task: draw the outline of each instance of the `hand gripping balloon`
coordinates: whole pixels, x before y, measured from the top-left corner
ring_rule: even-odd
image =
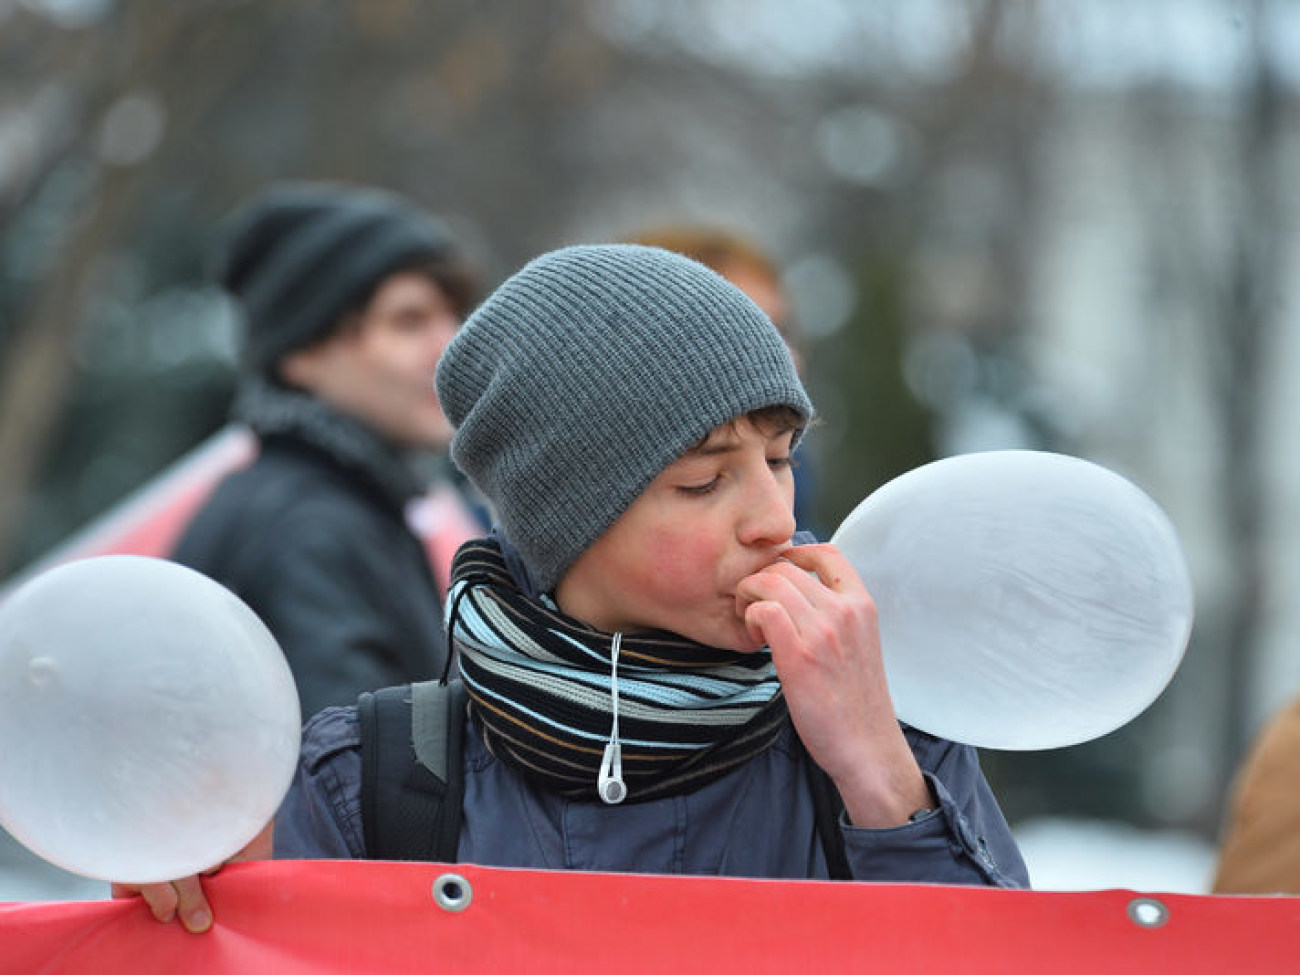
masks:
[[[41,574],[20,587],[0,607],[0,823],[36,854],[63,868],[88,877],[139,884],[183,877],[223,862],[247,844],[269,822],[288,787],[299,749],[300,717],[296,688],[278,645],[256,615],[228,590],[198,573],[165,560],[115,554],[68,563]]]
[[[846,518],[832,539],[856,568],[877,605],[887,679],[898,717],[921,730],[976,746],[1014,750],[1047,749],[1079,743],[1109,733],[1141,713],[1164,689],[1181,661],[1192,627],[1193,597],[1189,574],[1175,530],[1161,509],[1131,482],[1099,466],[1073,457],[1033,451],[996,451],[951,457],[908,472],[875,491]]]

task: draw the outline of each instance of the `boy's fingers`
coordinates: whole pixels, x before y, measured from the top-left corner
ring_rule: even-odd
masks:
[[[144,899],[154,917],[164,923],[177,919],[191,933],[202,933],[212,928],[213,914],[201,878],[211,876],[219,872],[225,864],[220,863],[198,874],[166,883],[136,884],[112,883],[110,889],[113,898],[128,898],[138,896]],[[239,853],[226,863],[252,859],[269,859],[272,851],[273,824],[269,824]]]
[[[801,625],[824,604],[829,591],[808,571],[789,563],[777,563],[764,569],[742,581],[737,588],[739,611],[743,617],[749,605],[762,602],[771,602],[780,605],[796,624]]]
[[[778,655],[777,646],[783,647],[798,640],[798,633],[787,612],[779,605],[769,601],[751,603],[745,611],[744,620],[748,631],[752,637],[765,643],[772,648],[774,656]]]
[[[166,924],[178,918],[183,926],[192,933],[202,933],[212,926],[212,913],[199,877],[192,876],[177,881],[136,885],[115,883],[111,885],[111,894],[116,900],[138,896],[144,900],[155,919]]]
[[[142,898],[155,918],[160,922],[167,923],[174,919],[178,902],[177,890],[169,883],[153,883],[138,885],[113,885],[113,897],[138,896]]]
[[[861,583],[852,565],[836,546],[826,543],[812,545],[794,546],[783,553],[783,558],[800,569],[816,573],[822,584],[834,591],[842,591],[847,583],[860,585]]]
[[[176,913],[184,927],[192,933],[201,933],[208,930],[212,923],[212,915],[201,880],[198,876],[191,876],[172,882],[171,886],[175,889],[177,897]]]
[[[751,601],[770,599],[781,601],[806,597],[815,592],[816,580],[809,576],[808,572],[788,563],[778,562],[765,568],[741,581],[737,588],[738,595]]]
[[[758,604],[753,601],[746,601],[738,610],[740,616],[744,623],[749,637],[755,642],[761,644],[767,644],[767,638],[762,625],[760,613],[754,611]]]

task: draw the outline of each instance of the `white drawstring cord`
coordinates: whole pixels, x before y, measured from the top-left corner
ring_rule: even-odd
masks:
[[[611,805],[621,803],[627,796],[627,788],[622,777],[621,748],[619,741],[619,700],[617,666],[621,643],[621,632],[615,632],[611,644],[611,673],[612,725],[610,739],[605,748],[597,783],[598,793],[604,802]]]

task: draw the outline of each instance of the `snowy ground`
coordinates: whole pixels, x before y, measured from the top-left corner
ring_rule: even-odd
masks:
[[[1034,888],[1042,890],[1082,890],[1124,888],[1138,891],[1200,894],[1208,891],[1215,863],[1215,850],[1200,838],[1183,833],[1151,831],[1114,823],[1053,819],[1028,821],[1018,825],[1014,831],[1030,870]],[[108,897],[108,884],[81,878],[46,864],[0,830],[0,902],[97,900]]]
[[[6,832],[0,829],[0,902],[70,901],[106,899],[109,895],[108,884],[90,880],[68,873],[45,862],[24,848]]]
[[[1147,830],[1112,822],[1063,819],[1042,819],[1022,822],[1012,829],[1030,870],[1033,888],[1041,890],[1089,890],[1121,888],[1149,892],[1204,894],[1209,891],[1218,854],[1213,846],[1198,836],[1184,832]]]

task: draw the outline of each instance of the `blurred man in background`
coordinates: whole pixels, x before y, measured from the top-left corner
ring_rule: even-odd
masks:
[[[435,493],[441,507],[432,513],[427,502],[431,474],[420,463],[444,451],[452,434],[432,386],[438,360],[472,304],[473,282],[463,252],[438,220],[404,199],[372,189],[324,183],[287,183],[274,185],[234,213],[221,239],[217,279],[242,309],[246,322],[242,381],[231,413],[255,433],[261,446],[253,465],[226,478],[187,528],[172,557],[226,585],[250,605],[279,641],[294,675],[305,716],[327,705],[353,702],[360,691],[436,676],[447,660],[439,589],[425,543],[409,527],[412,505],[425,498],[419,515],[453,521],[467,509],[448,486],[449,464]]]

